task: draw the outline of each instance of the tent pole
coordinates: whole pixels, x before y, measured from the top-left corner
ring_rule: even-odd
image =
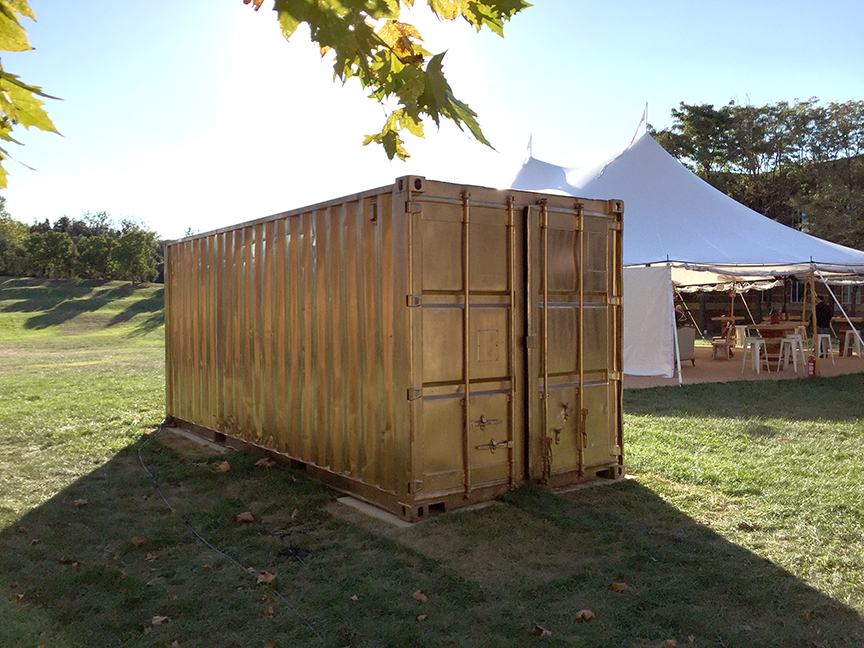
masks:
[[[816,321],[816,314],[815,307],[816,303],[815,294],[815,273],[811,270],[808,276],[808,282],[810,289],[811,320],[813,329],[813,333],[812,337],[813,341],[813,353],[815,362],[814,373],[815,377],[820,375],[820,369],[817,328]]]
[[[816,272],[821,280],[828,290],[850,327],[854,332],[860,344],[864,345],[861,335],[855,327],[841,303],[831,289],[821,272],[817,270]]]
[[[679,346],[677,327],[677,323],[674,308],[674,298],[675,292],[674,285],[671,274],[671,266],[667,261],[667,268],[669,272],[669,278],[670,294],[672,305],[672,311],[673,315],[672,320],[673,346],[674,355],[677,367],[678,383],[680,387],[683,383]]]

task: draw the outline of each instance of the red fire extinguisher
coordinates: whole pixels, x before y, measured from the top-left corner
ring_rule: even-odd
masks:
[[[807,364],[807,373],[808,377],[814,377],[815,375],[816,362],[815,358],[812,354],[808,359]]]

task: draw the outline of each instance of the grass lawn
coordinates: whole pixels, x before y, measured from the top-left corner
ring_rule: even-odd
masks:
[[[155,429],[164,414],[162,287],[0,278],[0,647],[384,647],[667,646],[813,648],[864,647],[864,423],[864,375],[825,379],[658,388],[625,392],[625,450],[632,479],[557,495],[536,486],[522,488],[488,507],[446,514],[408,528],[389,526],[335,502],[338,493],[282,466],[258,466],[259,454],[216,454]],[[579,620],[581,610],[591,610],[592,620]]]

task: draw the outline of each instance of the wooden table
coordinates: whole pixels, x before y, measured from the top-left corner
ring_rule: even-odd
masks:
[[[778,363],[780,346],[783,338],[787,335],[792,334],[797,327],[801,325],[801,321],[791,320],[781,321],[775,324],[768,323],[754,324],[748,325],[746,328],[759,331],[766,343],[766,352],[771,370],[774,371]]]
[[[845,317],[842,316],[832,317],[832,323],[839,337],[846,331],[851,329],[849,323]],[[850,317],[849,319],[853,325],[857,325],[864,321],[864,317]],[[855,327],[860,329],[860,325]]]

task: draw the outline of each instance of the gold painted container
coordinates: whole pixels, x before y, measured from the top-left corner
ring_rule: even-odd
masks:
[[[398,179],[394,185],[173,242],[165,245],[167,415],[186,427],[216,439],[229,436],[297,461],[315,476],[411,521],[438,511],[487,500],[530,479],[558,486],[623,474],[621,401],[622,339],[622,201],[596,200],[458,185],[412,176]]]

